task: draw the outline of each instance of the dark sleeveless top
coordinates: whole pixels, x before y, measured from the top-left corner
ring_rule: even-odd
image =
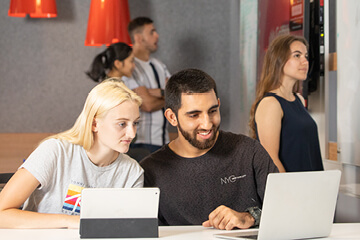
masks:
[[[280,143],[279,150],[279,158],[287,172],[304,171],[314,171],[323,170],[323,166],[322,161],[319,143],[317,125],[304,106],[298,96],[294,94],[296,99],[291,102],[273,93],[267,93],[265,97],[271,96],[275,97],[280,104],[283,111],[283,117],[281,123]],[[255,123],[255,127],[257,139],[259,140],[256,122]]]

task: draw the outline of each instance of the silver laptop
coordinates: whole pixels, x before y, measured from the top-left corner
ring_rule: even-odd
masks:
[[[158,237],[158,214],[159,198],[160,192],[159,188],[86,188],[82,190],[81,197],[80,220],[80,238],[133,238]]]
[[[260,223],[258,231],[251,233],[239,230],[213,235],[219,238],[230,239],[257,239],[261,240],[266,239],[274,239],[278,240],[287,239],[299,239],[310,238],[327,237],[331,232],[339,188],[341,172],[337,170],[329,171],[306,172],[286,173],[272,173],[268,175],[264,198]]]

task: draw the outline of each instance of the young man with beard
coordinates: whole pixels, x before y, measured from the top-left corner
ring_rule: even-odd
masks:
[[[259,222],[267,175],[278,170],[270,157],[258,141],[245,136],[219,130],[220,122],[220,102],[217,93],[215,81],[203,71],[195,69],[187,69],[177,73],[170,78],[166,86],[165,93],[166,110],[165,115],[169,122],[178,129],[178,137],[174,140],[143,160],[140,164],[145,169],[145,187],[159,187],[161,191],[159,214],[159,220],[161,225],[201,225],[220,229],[247,228],[257,225]]]

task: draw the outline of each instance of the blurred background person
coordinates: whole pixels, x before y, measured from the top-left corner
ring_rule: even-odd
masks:
[[[170,76],[170,74],[165,64],[158,59],[151,56],[158,48],[159,35],[151,19],[146,17],[139,17],[134,19],[129,23],[128,28],[129,34],[133,43],[133,50],[135,57],[135,68],[132,77],[123,79],[126,85],[140,96],[144,100],[140,108],[141,112],[141,120],[139,129],[135,143],[131,144],[131,149],[146,149],[150,153],[159,149],[165,144],[169,142],[169,134],[167,128],[167,122],[164,116],[164,108],[165,104],[164,95],[164,91],[166,82]],[[147,155],[144,155],[138,159],[140,160]]]
[[[307,171],[323,170],[323,166],[319,143],[317,125],[308,112],[304,105],[304,99],[296,90],[298,87],[307,77],[309,65],[308,58],[308,42],[302,37],[291,35],[280,35],[271,42],[265,56],[261,76],[257,86],[256,95],[250,114],[250,125],[252,137],[257,138],[268,152],[280,172]]]
[[[114,77],[122,78],[124,76],[129,77],[131,76],[135,66],[134,63],[134,55],[131,47],[125,43],[119,42],[120,43],[115,43],[111,45],[102,52],[95,57],[91,65],[90,70],[86,72],[89,77],[96,82],[100,82],[107,78]]]

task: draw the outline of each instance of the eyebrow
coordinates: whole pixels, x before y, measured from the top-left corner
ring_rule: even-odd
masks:
[[[117,121],[122,120],[130,121],[129,120],[131,119],[125,118],[120,118],[116,119]],[[140,116],[136,118],[135,121],[140,119]]]
[[[298,53],[302,54],[302,52],[298,50],[294,50],[296,51],[291,52],[291,54]],[[308,54],[308,52],[305,52],[305,54]]]
[[[192,111],[187,112],[184,114],[188,115],[195,114],[195,113],[199,113],[202,111],[198,110],[194,110]],[[220,106],[217,104],[215,105],[214,105],[208,109],[208,111],[214,109],[214,108],[218,108]]]

